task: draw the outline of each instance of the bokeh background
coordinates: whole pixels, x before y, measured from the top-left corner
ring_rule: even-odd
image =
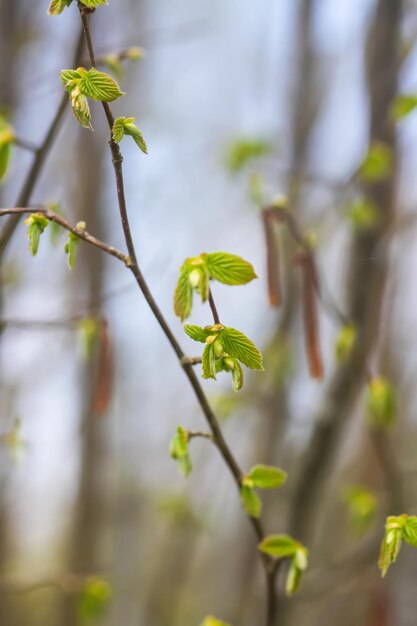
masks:
[[[316,625],[410,626],[415,625],[417,556],[408,545],[383,583],[376,564],[386,514],[417,512],[416,395],[415,188],[417,126],[413,114],[395,124],[391,112],[397,94],[417,92],[416,63],[417,6],[400,0],[234,0],[205,2],[185,0],[122,0],[97,11],[91,20],[98,55],[132,46],[143,46],[147,56],[135,63],[126,63],[120,83],[127,95],[113,105],[116,115],[135,116],[150,149],[147,157],[126,139],[122,143],[128,207],[140,263],[161,308],[187,352],[196,354],[196,345],[186,337],[171,307],[178,269],[186,257],[223,249],[252,261],[260,279],[242,288],[213,287],[222,321],[247,333],[264,351],[266,372],[248,374],[244,391],[234,395],[227,378],[203,384],[222,421],[226,437],[245,469],[258,462],[279,465],[290,472],[287,486],[263,498],[268,532],[292,531],[310,547],[310,567],[299,594],[290,601],[281,598],[278,625]],[[205,429],[203,417],[180,366],[131,277],[122,265],[81,244],[75,270],[69,273],[63,250],[65,235],[54,245],[46,232],[36,259],[29,256],[25,226],[19,225],[1,261],[0,395],[2,446],[0,453],[0,626],[74,626],[84,621],[111,626],[193,626],[210,612],[237,626],[261,625],[264,608],[263,580],[250,527],[244,516],[233,483],[216,450],[204,440],[192,442],[193,471],[186,482],[169,456],[169,443],[177,425],[196,430]],[[79,16],[74,6],[55,18],[47,16],[47,1],[0,0],[0,105],[7,108],[18,136],[40,145],[63,93],[58,71],[71,65],[79,30]],[[30,203],[58,202],[69,221],[85,220],[89,231],[124,250],[103,112],[92,103],[94,134],[79,127],[68,109]],[[293,260],[297,250],[284,227],[277,228],[285,302],[279,310],[268,306],[265,241],[260,208],[249,191],[254,180],[261,183],[265,205],[283,194],[301,229],[314,241],[322,290],[336,307],[319,305],[320,337],[326,376],[321,383],[310,378],[304,346],[302,277]],[[375,430],[366,419],[366,378],[369,373],[389,378],[398,398],[397,422],[390,430]],[[1,206],[13,206],[34,155],[16,147],[7,180],[0,190]],[[358,327],[359,346],[354,357],[341,364],[335,357],[334,344],[342,324],[337,308]],[[111,586],[111,601],[97,617],[82,594],[78,582],[94,575]],[[391,156],[388,170],[376,179],[357,176],[360,165],[383,142]],[[103,319],[91,358],[84,358],[85,318]],[[262,157],[231,168],[231,160],[244,145],[269,144]],[[197,324],[210,324],[209,309],[197,303],[191,319]]]

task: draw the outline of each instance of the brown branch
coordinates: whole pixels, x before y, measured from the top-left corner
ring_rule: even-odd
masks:
[[[109,143],[111,152],[117,191],[119,210],[123,231],[128,252],[131,262],[129,266],[147,303],[174,351],[181,362],[185,356],[156,302],[143,276],[138,263],[129,222],[124,191],[124,182],[122,164],[123,158],[118,144],[113,141],[112,130],[114,119],[109,103],[101,103],[109,126],[110,134]],[[224,437],[218,421],[208,401],[200,383],[191,365],[182,363],[183,369],[191,385],[211,431],[213,439],[233,477],[239,492],[243,479],[243,473]],[[265,571],[267,582],[267,607],[266,626],[273,626],[276,612],[275,583],[277,567],[275,561],[266,555],[259,553],[260,559]],[[91,64],[96,65],[94,50],[89,27],[88,13],[83,5],[78,4]],[[266,536],[260,519],[249,517],[258,542]]]
[[[17,207],[27,206],[30,202],[32,193],[38,180],[47,156],[55,139],[56,135],[60,128],[68,103],[68,97],[65,92],[60,101],[58,108],[41,145],[36,151],[34,160],[21,189],[16,202]],[[0,259],[1,259],[22,216],[18,213],[14,215],[11,215],[6,224],[0,233]],[[81,29],[77,42],[76,49],[74,56],[73,64],[76,68],[81,57],[83,45],[83,33]]]
[[[209,297],[208,299],[214,322],[214,324],[221,324],[220,319],[215,303],[211,289],[209,291]]]

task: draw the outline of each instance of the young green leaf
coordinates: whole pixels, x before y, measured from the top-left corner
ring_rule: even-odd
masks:
[[[305,547],[300,545],[297,549],[291,561],[289,569],[287,576],[286,585],[286,591],[287,595],[291,596],[298,590],[302,575],[307,568],[308,564],[308,551]]]
[[[188,267],[184,265],[181,269],[179,278],[176,287],[174,295],[174,313],[183,321],[189,317],[192,309],[193,291],[189,278],[189,271]]]
[[[388,145],[381,142],[375,142],[370,146],[366,156],[360,167],[359,172],[362,179],[367,182],[378,182],[386,179],[391,174],[393,163],[393,157],[391,149]]]
[[[78,329],[80,333],[82,345],[82,350],[84,358],[88,360],[92,357],[96,343],[99,337],[99,321],[95,318],[91,317],[87,317],[80,320],[78,324]]]
[[[83,68],[77,68],[77,72],[81,74],[81,77],[79,81],[79,87],[82,94],[97,101],[108,102],[112,102],[121,96],[126,95],[120,89],[116,82],[109,74],[99,71],[94,67],[87,71]]]
[[[256,346],[241,332],[233,328],[227,327],[221,333],[221,338],[224,348],[228,355],[237,359],[249,368],[257,370],[263,371],[262,360],[262,355]]]
[[[91,124],[91,116],[87,98],[79,92],[79,88],[75,87],[70,94],[70,100],[73,113],[78,122],[84,127],[90,130],[94,130]]]
[[[417,94],[402,94],[396,97],[392,110],[393,117],[397,121],[403,120],[405,118],[417,109]]]
[[[132,117],[128,118],[124,117],[120,117],[115,120],[113,127],[113,139],[118,143],[120,142],[124,135],[131,136],[140,149],[146,154],[148,153],[146,144],[142,134],[138,127],[134,123],[136,118]]]
[[[230,626],[230,625],[210,615],[206,616],[200,626]]]
[[[340,363],[344,362],[351,354],[356,342],[357,338],[357,331],[356,327],[351,324],[345,324],[340,330],[336,340],[335,347],[335,353],[337,361]]]
[[[240,492],[243,505],[248,515],[254,518],[259,518],[261,513],[262,504],[258,496],[254,490],[249,485],[242,484]]]
[[[71,232],[69,232],[67,241],[64,247],[64,252],[68,255],[67,257],[68,265],[69,269],[73,269],[75,266],[77,250],[79,241],[79,237],[75,234]],[[76,227],[81,230],[84,230],[86,225],[85,222],[81,221],[76,224]]]
[[[234,360],[234,366],[232,370],[231,369],[232,375],[232,382],[233,390],[236,392],[242,389],[244,382],[244,375],[242,366],[240,364],[237,360]]]
[[[375,228],[377,226],[379,219],[379,210],[377,205],[370,199],[364,196],[360,196],[353,201],[347,209],[348,217],[354,229],[358,231],[370,230]]]
[[[273,489],[281,487],[285,482],[287,478],[287,473],[283,470],[277,467],[269,466],[259,464],[261,465],[255,465],[246,476],[252,483],[254,487],[265,489]]]
[[[350,525],[355,533],[362,534],[367,531],[374,520],[377,511],[378,501],[374,493],[361,486],[351,485],[344,490],[343,498],[347,505],[349,513],[349,518]]]
[[[261,139],[244,139],[235,140],[229,150],[228,159],[228,165],[230,170],[235,173],[241,171],[251,160],[268,155],[272,149],[271,145],[267,142]]]
[[[72,3],[72,0],[52,0],[50,3],[48,10],[48,14],[51,16],[57,15],[61,13],[67,7]]]
[[[89,8],[96,8],[100,6],[108,4],[108,0],[80,0],[81,4]]]
[[[107,607],[111,599],[112,593],[111,587],[107,581],[103,579],[95,577],[90,577],[86,582],[78,597],[77,607],[79,619],[85,624],[95,623],[102,615]]]
[[[4,179],[9,165],[11,153],[11,146],[13,142],[15,137],[13,127],[9,123],[5,117],[0,115],[0,182]]]
[[[386,378],[378,377],[370,381],[368,385],[368,396],[367,400],[368,408],[368,419],[374,426],[385,427],[392,425],[395,420],[396,414],[397,403],[395,391],[390,382]]]
[[[389,567],[397,558],[401,547],[402,539],[402,529],[404,525],[404,521],[401,516],[398,517],[392,516],[387,519],[385,530],[385,534],[381,546],[378,564],[381,571],[382,577],[385,577]]]
[[[252,265],[239,256],[223,252],[215,252],[206,255],[207,265],[210,277],[222,283],[230,285],[242,285],[246,284],[257,277]]]
[[[211,333],[198,325],[186,324],[185,323],[184,328],[185,333],[193,340],[198,342],[205,343],[207,338]]]
[[[291,557],[295,556],[296,552],[300,548],[301,544],[288,535],[283,534],[268,535],[259,545],[258,547],[260,551],[278,559]]]
[[[207,379],[211,378],[216,380],[216,358],[214,350],[213,343],[210,343],[205,346],[202,356],[202,372],[203,378]]]
[[[37,253],[39,248],[40,238],[49,222],[45,216],[41,214],[33,213],[24,221],[24,224],[28,225],[28,230],[27,232],[29,240],[29,248],[30,252],[34,257]]]
[[[178,461],[178,468],[181,474],[182,474],[187,478],[192,469],[192,464],[188,452],[188,446],[189,436],[187,431],[179,425],[176,433],[170,443],[170,457]]]
[[[417,516],[407,516],[406,521],[403,527],[403,539],[413,547],[417,548]]]

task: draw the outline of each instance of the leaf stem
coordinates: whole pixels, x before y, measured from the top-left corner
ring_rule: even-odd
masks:
[[[211,289],[209,289],[209,297],[208,299],[210,307],[212,312],[213,318],[215,324],[221,324],[219,315],[216,307]]]

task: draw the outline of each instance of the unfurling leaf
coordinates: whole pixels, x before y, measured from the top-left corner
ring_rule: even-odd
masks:
[[[216,356],[214,350],[213,343],[206,345],[203,352],[202,357],[202,372],[203,378],[207,379],[211,378],[216,380]]]
[[[67,255],[68,266],[72,270],[75,266],[77,250],[78,244],[80,240],[77,234],[69,232],[68,238],[66,244],[65,242],[64,251]],[[76,225],[77,229],[84,230],[86,225],[85,222],[78,222]]]
[[[108,0],[80,0],[81,4],[82,4],[88,8],[96,8],[100,6],[108,4]]]
[[[134,123],[136,118],[132,117],[128,118],[124,117],[120,117],[115,120],[112,131],[114,141],[118,143],[120,142],[124,135],[131,136],[140,149],[146,154],[148,153],[146,144],[142,134],[138,127]]]
[[[181,474],[183,474],[186,478],[191,473],[192,467],[191,460],[188,453],[188,448],[189,436],[187,431],[179,425],[176,433],[170,443],[170,456],[178,462],[178,468]]]
[[[248,479],[252,484],[255,487],[263,489],[273,489],[281,487],[285,482],[287,478],[287,473],[283,470],[277,467],[264,465],[255,465],[246,476],[244,480]]]
[[[254,489],[247,485],[242,484],[240,492],[243,505],[248,515],[254,518],[259,518],[261,513],[262,504],[259,498]]]
[[[239,256],[223,252],[209,253],[206,257],[207,265],[210,277],[224,284],[233,285],[244,285],[251,281],[257,277],[252,265]]]
[[[252,160],[268,155],[272,150],[271,146],[267,141],[256,139],[239,139],[233,143],[229,150],[228,159],[228,165],[230,170],[235,173],[240,171]]]
[[[210,615],[206,616],[200,626],[229,626],[231,625],[223,621],[220,620]]]
[[[393,165],[393,157],[391,149],[387,144],[375,141],[371,145],[365,158],[360,167],[359,172],[362,179],[366,182],[375,183],[386,179],[391,174]]]
[[[417,109],[417,94],[402,94],[397,96],[395,100],[392,108],[392,112],[393,116],[396,121],[401,121]]]
[[[11,153],[11,146],[15,138],[13,127],[12,127],[4,116],[0,115],[0,182],[4,179],[9,165]]]
[[[244,382],[244,375],[242,367],[239,362],[235,360],[233,369],[232,370],[232,382],[233,390],[236,392],[242,389]]]
[[[271,535],[265,538],[259,545],[259,550],[277,559],[290,558],[290,565],[287,577],[286,586],[286,591],[287,595],[291,595],[297,591],[302,576],[308,565],[308,550],[299,542],[288,535],[283,534],[279,535]]]
[[[375,518],[378,504],[378,500],[374,493],[363,487],[354,485],[347,487],[344,491],[343,498],[348,507],[350,520],[350,525],[355,533],[362,534],[368,530]]]
[[[234,328],[226,327],[221,333],[221,338],[224,348],[228,355],[237,359],[249,368],[252,369],[263,371],[262,360],[262,355],[256,346],[242,333]]]
[[[37,253],[39,248],[40,238],[48,224],[48,220],[45,216],[40,213],[33,213],[23,222],[29,227],[27,232],[29,240],[29,248],[30,252],[34,257]]]
[[[356,343],[357,337],[357,331],[356,327],[351,324],[347,324],[341,328],[337,337],[335,345],[335,352],[337,361],[341,363],[345,361],[349,358]]]
[[[206,343],[207,337],[211,334],[210,330],[205,329],[197,325],[185,324],[184,326],[184,330],[189,337],[195,341],[203,343]]]
[[[347,210],[349,219],[354,229],[358,231],[364,231],[373,229],[378,225],[379,219],[379,211],[377,205],[371,199],[364,196],[360,196],[354,200]]]
[[[368,384],[368,396],[367,400],[368,414],[368,418],[371,424],[380,427],[386,427],[391,425],[395,422],[397,403],[395,391],[391,383],[386,378],[378,377],[371,380]]]
[[[111,599],[112,593],[111,587],[107,581],[103,579],[95,577],[92,577],[87,579],[83,588],[79,594],[77,604],[79,619],[85,624],[93,624],[101,617],[108,605]]]
[[[181,269],[174,295],[174,313],[183,321],[189,317],[192,309],[193,289],[189,280],[189,272],[188,268],[183,266]]]
[[[80,320],[78,324],[78,330],[79,330],[82,342],[82,348],[83,356],[87,361],[93,356],[94,350],[99,334],[99,320],[93,317],[87,317]]]
[[[72,3],[72,0],[52,0],[49,6],[48,10],[48,14],[52,16],[60,14],[67,7]]]

